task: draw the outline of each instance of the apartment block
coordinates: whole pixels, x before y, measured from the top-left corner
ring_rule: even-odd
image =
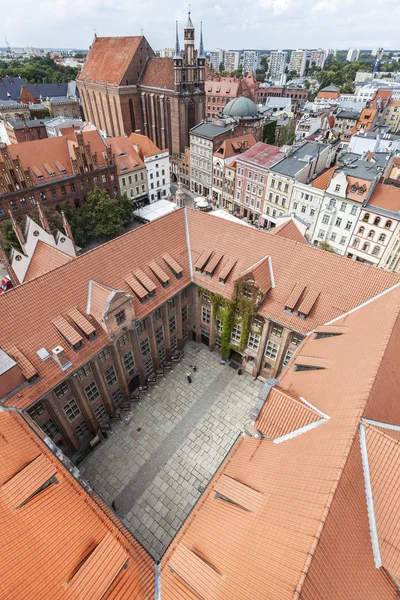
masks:
[[[287,53],[280,50],[272,51],[270,55],[269,62],[269,74],[272,79],[280,79],[282,75],[285,71],[287,60]]]
[[[289,71],[292,71],[296,73],[296,75],[301,77],[304,75],[305,67],[306,67],[307,51],[305,50],[295,50],[291,52],[291,54],[289,67]]]

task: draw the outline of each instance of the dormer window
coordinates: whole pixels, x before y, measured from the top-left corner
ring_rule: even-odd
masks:
[[[298,317],[302,319],[306,319],[307,315],[304,313],[299,311],[298,313]]]
[[[121,325],[126,319],[125,310],[122,310],[115,314],[116,323],[117,325]]]

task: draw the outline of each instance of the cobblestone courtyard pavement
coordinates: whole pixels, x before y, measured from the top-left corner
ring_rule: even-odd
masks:
[[[117,513],[139,541],[156,560],[160,558],[182,524],[246,423],[250,409],[257,403],[257,396],[262,384],[246,374],[239,375],[232,367],[220,364],[220,356],[203,347],[190,342],[185,347],[185,355],[148,394],[143,393],[140,404],[133,405],[130,424],[113,422],[113,433],[88,455],[79,465],[82,474],[110,505],[115,500]],[[186,377],[192,363],[197,365],[198,371],[192,374],[192,384],[188,383]]]

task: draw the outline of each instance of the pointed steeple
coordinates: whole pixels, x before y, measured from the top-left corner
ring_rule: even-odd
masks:
[[[192,23],[190,15],[191,15],[190,9],[188,12],[188,20],[185,29],[194,29],[193,23]]]
[[[179,38],[178,33],[178,21],[176,21],[176,36],[175,53],[175,57],[180,57],[181,53],[180,52]]]
[[[204,57],[203,37],[202,34],[202,23],[201,21],[200,28],[200,40],[199,53],[199,57]]]

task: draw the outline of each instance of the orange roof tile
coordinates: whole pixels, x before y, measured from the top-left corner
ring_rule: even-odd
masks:
[[[131,144],[137,144],[139,147],[139,156],[143,161],[145,157],[154,155],[155,154],[159,154],[161,151],[153,141],[147,136],[136,133],[131,133],[128,139]]]
[[[6,351],[14,358],[21,370],[24,377],[28,380],[32,378],[37,374],[37,370],[30,360],[28,360],[24,354],[15,346],[11,345],[6,347]]]
[[[247,134],[245,135],[239,136],[225,140],[214,153],[214,156],[226,159],[236,156],[250,148],[254,146],[258,142],[253,134]]]
[[[149,292],[151,292],[155,291],[157,286],[155,284],[141,269],[136,269],[134,273],[133,274],[138,280],[143,287]]]
[[[96,37],[86,59],[83,67],[78,77],[78,81],[99,82],[117,85],[124,83],[125,75],[141,43],[145,43],[145,38],[142,36],[127,37]]]
[[[175,259],[168,254],[163,254],[162,257],[163,259],[167,264],[175,273],[179,275],[182,274],[183,269],[182,268],[175,260]]]
[[[156,58],[151,58],[146,62],[143,73],[141,75],[139,85],[149,87],[166,89],[174,91],[174,63],[173,58]]]
[[[307,244],[306,239],[297,226],[295,220],[292,218],[274,228],[270,231],[271,235],[278,235],[287,239],[291,239],[292,240],[300,243]]]
[[[110,146],[115,157],[115,161],[118,175],[123,175],[130,172],[144,168],[144,161],[136,151],[131,140],[123,135],[121,137],[107,138],[107,144]]]
[[[314,187],[318,189],[325,190],[326,190],[329,184],[331,177],[335,170],[336,170],[337,166],[336,165],[334,166],[329,168],[320,175],[313,180],[311,184],[313,188]]]
[[[0,466],[0,513],[2,536],[0,559],[3,566],[1,581],[2,595],[17,600],[84,598],[115,600],[151,600],[154,596],[154,564],[151,558],[120,522],[115,524],[93,494],[87,495],[81,485],[47,447],[27,422],[28,418],[11,411],[0,411],[0,443],[2,455]],[[15,508],[31,495],[54,474],[56,480],[34,496],[20,508]]]
[[[70,324],[64,317],[58,316],[52,321],[57,329],[61,334],[72,346],[82,342],[82,337]]]
[[[319,422],[322,418],[321,414],[316,411],[305,404],[301,399],[292,397],[286,392],[277,387],[273,387],[270,391],[266,400],[263,405],[255,423],[256,429],[265,436],[274,439],[291,433],[313,423]]]
[[[396,186],[386,185],[382,183],[377,183],[368,201],[368,206],[377,207],[397,213],[400,213],[400,188],[394,187]]]
[[[39,240],[37,244],[25,276],[24,282],[29,281],[62,265],[72,260],[72,257],[58,250]]]
[[[256,490],[244,484],[237,480],[222,474],[214,487],[214,491],[218,495],[230,502],[232,502],[244,509],[254,513],[259,507],[262,500],[262,494]]]
[[[81,330],[87,335],[92,335],[95,331],[95,327],[91,324],[89,320],[81,314],[76,307],[68,312],[68,315],[74,322],[79,328]]]

